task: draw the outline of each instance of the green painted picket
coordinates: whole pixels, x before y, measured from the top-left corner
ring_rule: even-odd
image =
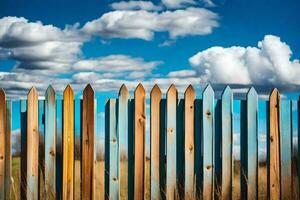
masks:
[[[171,85],[166,93],[163,93],[157,85],[151,90],[149,111],[146,105],[147,94],[140,83],[133,96],[128,90],[126,86],[122,84],[117,98],[108,100],[105,107],[105,158],[104,169],[100,168],[104,174],[104,180],[97,180],[96,175],[99,169],[96,160],[96,134],[98,120],[103,120],[100,116],[101,109],[96,109],[97,101],[93,102],[94,92],[90,85],[86,88],[85,100],[73,99],[72,87],[68,86],[68,102],[56,98],[55,90],[49,86],[45,94],[45,100],[37,100],[37,91],[33,88],[30,92],[27,100],[20,100],[21,163],[20,176],[20,199],[65,199],[70,198],[93,199],[101,198],[116,199],[234,199],[233,193],[237,186],[234,180],[234,143],[233,132],[236,122],[240,123],[240,199],[258,199],[266,197],[273,199],[296,199],[299,195],[293,184],[295,177],[292,164],[293,150],[293,130],[296,130],[292,101],[287,99],[281,99],[278,90],[273,90],[269,101],[261,100],[267,107],[263,111],[259,105],[259,97],[254,88],[249,89],[245,100],[237,100],[240,104],[240,120],[234,120],[234,103],[233,92],[228,85],[222,92],[220,98],[216,96],[212,86],[208,85],[203,91],[202,98],[197,98],[197,93],[192,86],[188,87],[182,99],[175,85]],[[1,191],[5,191],[0,199],[12,198],[14,188],[11,179],[12,162],[11,155],[11,131],[13,110],[11,101],[2,97],[1,110],[2,115],[1,129],[5,134],[5,141],[0,141],[4,148],[3,155],[4,161],[0,160],[0,166],[4,179],[1,179]],[[266,194],[258,194],[262,185],[258,183],[259,172],[259,112],[266,112],[267,144],[267,177]],[[75,152],[75,157],[81,155],[80,178],[84,177],[86,183],[76,188],[77,166],[75,161],[64,155],[64,142],[71,144],[69,152],[71,156],[77,139],[73,130],[80,133],[80,152]],[[63,178],[63,163],[69,163],[68,167],[76,169]],[[69,106],[70,110],[74,109],[74,119],[70,114],[64,105]],[[63,130],[70,130],[63,141]],[[300,118],[299,99],[297,108],[299,124]],[[74,185],[65,185],[69,181],[74,181]],[[150,153],[148,158],[147,149],[148,144]],[[146,122],[150,120],[150,128]],[[68,120],[63,119],[68,114]],[[100,187],[105,189],[95,190]]]

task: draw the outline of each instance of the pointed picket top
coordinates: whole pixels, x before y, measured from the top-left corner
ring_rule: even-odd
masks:
[[[171,96],[175,94],[177,95],[177,90],[175,85],[174,84],[170,84],[172,85],[168,88],[167,95],[167,96]]]
[[[85,88],[83,92],[83,95],[89,95],[94,96],[94,91],[91,85],[89,83]]]
[[[55,91],[53,87],[51,86],[53,85],[49,85],[46,91],[45,96],[48,96],[52,94],[55,95]]]
[[[68,84],[63,93],[63,95],[69,94],[73,94],[73,90],[71,86]]]
[[[248,90],[247,95],[247,97],[252,96],[257,96],[257,93],[254,87],[252,87]]]
[[[135,94],[138,93],[145,93],[145,90],[142,84],[140,83],[139,83],[134,92]]]
[[[274,98],[278,96],[279,96],[279,92],[277,88],[273,88],[270,94],[270,98]]]
[[[2,87],[1,89],[0,87],[0,97],[2,100],[2,97],[5,101],[6,96],[5,92]]]
[[[38,95],[36,87],[33,86],[29,91],[27,95],[28,97],[31,96],[37,96]]]
[[[220,98],[224,99],[230,97],[232,97],[232,91],[230,87],[228,86],[226,86],[223,91],[222,93],[222,97]]]
[[[185,91],[184,95],[186,96],[190,95],[191,97],[192,95],[195,96],[195,91],[192,85],[189,85]]]
[[[121,84],[123,85],[120,87],[119,93],[119,97],[123,97],[128,98],[129,97],[129,93],[128,89],[125,84]]]
[[[161,91],[158,85],[156,84],[155,84],[152,89],[150,94],[151,98],[155,96],[161,96]]]
[[[209,83],[205,88],[203,92],[203,96],[207,95],[208,94],[214,94],[214,91],[211,85]]]

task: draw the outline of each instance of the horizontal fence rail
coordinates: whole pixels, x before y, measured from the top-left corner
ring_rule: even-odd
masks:
[[[293,115],[293,101],[281,98],[278,89],[272,90],[268,100],[264,101],[265,108],[259,106],[259,97],[254,88],[250,88],[244,100],[234,100],[233,92],[229,86],[225,87],[220,98],[216,98],[213,88],[209,84],[203,91],[202,98],[197,98],[196,90],[191,85],[186,89],[183,98],[179,98],[176,86],[171,85],[164,96],[158,85],[154,86],[149,95],[150,99],[148,104],[146,91],[140,83],[131,96],[126,86],[122,85],[117,98],[108,100],[105,105],[103,118],[99,117],[98,103],[93,89],[90,84],[84,89],[82,99],[75,99],[73,88],[69,84],[63,92],[63,99],[57,99],[55,91],[50,85],[46,91],[44,100],[39,100],[37,90],[33,87],[29,92],[26,100],[19,101],[21,149],[20,167],[18,166],[19,186],[17,191],[12,173],[13,166],[12,149],[12,124],[16,123],[12,114],[12,100],[7,100],[4,90],[0,89],[0,199],[103,199],[271,199],[297,199],[299,188],[293,186],[299,182],[294,171],[299,161],[293,159],[293,130],[299,129],[300,115],[299,109],[300,99],[296,107],[297,115]],[[261,173],[259,158],[259,125],[263,123],[266,128],[266,173]],[[104,142],[105,156],[103,165],[98,163],[96,158],[97,132],[97,123],[104,123]],[[239,147],[240,151],[238,167],[234,159],[234,126],[240,129]],[[238,101],[240,113],[238,121],[234,116],[234,101]],[[265,120],[261,121],[258,114],[264,108]],[[79,130],[81,140],[77,142],[75,134]],[[261,175],[265,177],[266,183],[259,182]],[[238,185],[236,180],[236,168],[239,172]],[[238,195],[233,195],[239,185]],[[80,150],[76,150],[76,145],[80,145]]]

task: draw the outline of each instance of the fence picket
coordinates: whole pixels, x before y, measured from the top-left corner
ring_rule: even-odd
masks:
[[[27,173],[26,177],[27,183],[26,193],[27,199],[29,199],[33,200],[38,199],[38,181],[39,159],[39,134],[38,129],[39,131],[38,124],[38,95],[37,91],[35,87],[33,87],[29,92],[27,98]]]
[[[12,174],[12,155],[11,148],[12,150],[11,136],[12,114],[11,116],[12,108],[12,104],[11,100],[6,100],[6,123],[5,142],[5,148],[6,146],[5,153],[5,179],[4,183],[5,187],[5,199],[11,199],[11,186],[12,180],[11,182]]]
[[[187,199],[191,199],[195,198],[195,176],[194,169],[195,147],[194,122],[194,111],[195,91],[191,84],[186,90],[184,96],[185,101],[184,110],[184,127],[185,140],[184,138],[185,144],[184,150],[185,152],[185,160],[184,158],[185,164],[185,197]]]
[[[126,85],[122,85],[119,92],[118,105],[118,112],[117,129],[117,133],[119,144],[119,164],[120,162],[119,171],[120,180],[119,183],[119,188],[121,188],[121,183],[125,185],[128,185],[128,105],[129,93],[127,88]],[[128,198],[128,189],[126,186],[124,190],[120,190],[120,199],[124,199]]]
[[[145,191],[145,167],[146,161],[145,148],[146,126],[146,95],[144,87],[140,84],[139,84],[136,89],[134,93],[134,199],[136,200],[140,199],[144,199]]]
[[[168,200],[175,199],[178,194],[177,193],[177,158],[176,147],[177,149],[176,142],[176,114],[177,100],[178,96],[176,87],[172,84],[169,88],[167,94],[167,117],[166,115],[167,121],[166,127],[167,132],[166,139],[166,148],[167,150],[166,155],[167,159],[166,160],[166,197]]]
[[[62,141],[63,139],[63,169],[62,192],[62,199],[65,200],[69,200],[73,199],[74,195],[74,94],[72,89],[70,85],[68,85],[64,91],[63,96],[63,136]]]
[[[152,200],[156,200],[160,199],[160,175],[159,171],[160,167],[160,109],[161,95],[161,91],[157,84],[155,85],[151,91],[150,108],[151,109],[150,114],[150,121],[151,119],[150,125],[151,143],[150,141],[151,147],[151,159],[150,157],[151,163],[151,198]]]
[[[119,199],[119,158],[118,154],[119,152],[118,147],[119,149],[119,143],[117,135],[117,125],[116,118],[117,120],[116,111],[116,100],[114,99],[110,99],[107,103],[106,108],[107,112],[106,119],[106,141],[105,148],[106,146],[105,153],[105,174],[106,178],[105,185],[106,195],[106,199]]]
[[[267,162],[268,178],[268,198],[271,200],[280,198],[280,97],[279,93],[277,89],[273,89],[270,96],[269,109],[269,128],[267,138],[267,150],[268,158]]]
[[[5,93],[3,89],[1,89],[0,92],[0,199],[3,200],[5,199],[5,168],[6,152],[6,98]]]
[[[45,198],[50,199],[55,199],[56,197],[56,184],[55,180],[56,170],[56,101],[55,92],[52,86],[49,86],[46,91],[45,96]]]
[[[221,139],[221,158],[222,162],[221,165],[222,167],[221,172],[222,170],[221,179],[221,198],[225,200],[225,199],[229,200],[232,196],[232,172],[233,164],[232,166],[233,161],[232,156],[233,150],[233,121],[232,117],[233,107],[233,97],[232,92],[229,86],[227,86],[223,92],[221,102],[222,100],[221,107],[221,122],[222,126],[221,135],[220,141]]]
[[[254,88],[250,88],[247,94],[247,100],[241,102],[241,178],[241,199],[257,199],[258,173],[258,114],[258,99],[257,94]]]
[[[280,144],[281,156],[280,154],[281,162],[281,194],[281,198],[284,199],[292,199],[293,190],[292,189],[292,144],[291,113],[291,101],[289,100],[282,100],[280,110],[280,123],[281,139]]]
[[[94,151],[95,119],[94,92],[90,84],[88,84],[83,92],[83,99],[82,122],[82,151],[81,160],[82,164],[81,173],[81,191],[82,199],[94,199]]]
[[[202,144],[203,164],[202,168],[203,172],[203,184],[202,189],[203,199],[214,199],[214,105],[215,107],[214,100],[214,92],[211,86],[209,84],[205,89],[203,93],[203,106],[202,115],[203,123],[202,128],[203,126],[202,137]]]

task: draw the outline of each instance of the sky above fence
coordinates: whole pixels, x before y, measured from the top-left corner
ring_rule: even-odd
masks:
[[[67,83],[71,83],[76,92],[82,90],[87,83],[91,83],[97,92],[107,93],[108,96],[116,93],[122,83],[126,83],[129,89],[133,89],[141,81],[148,90],[157,82],[164,90],[173,82],[181,90],[191,83],[202,89],[208,82],[212,84],[216,90],[222,89],[225,84],[229,84],[239,92],[245,92],[248,85],[255,85],[259,93],[268,93],[271,87],[278,86],[281,92],[294,92],[299,90],[300,65],[298,61],[300,50],[300,19],[298,9],[300,5],[300,1],[262,0],[257,1],[249,0],[185,0],[123,1],[92,0],[82,1],[43,1],[2,0],[0,6],[0,87],[4,87],[10,97],[17,97],[24,96],[33,84],[43,93],[49,84],[53,84],[58,93],[62,92]]]

